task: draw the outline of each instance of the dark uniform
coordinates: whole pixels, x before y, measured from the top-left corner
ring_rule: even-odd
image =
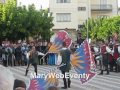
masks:
[[[37,76],[37,70],[38,58],[38,52],[36,50],[33,54],[33,52],[30,52],[29,62],[26,70],[25,76],[27,76],[27,74],[29,70],[28,70],[31,63],[34,67],[34,70]]]
[[[112,54],[108,54],[109,63],[110,67],[110,71],[113,71],[114,63],[114,59]],[[109,44],[110,49],[113,50],[113,44]]]
[[[114,47],[114,55],[113,53],[114,60],[115,70],[116,72],[120,72],[120,68],[117,64],[116,61],[119,57],[120,56],[118,50],[118,44],[115,44]]]
[[[109,70],[108,67],[109,63],[107,50],[106,49],[106,45],[104,45],[106,44],[102,45],[101,50],[102,58],[102,62],[101,63],[102,67],[100,75],[102,75],[104,70],[108,72],[106,73],[109,74]]]
[[[66,71],[68,74],[71,67],[70,60],[70,54],[71,54],[70,50],[68,50],[67,48],[62,50],[61,51],[60,53],[62,57],[62,63],[60,64],[65,64],[65,65],[60,67],[60,69],[63,75],[65,75]],[[67,89],[65,88],[70,87],[70,82],[71,84],[70,77],[69,77],[67,82],[65,76],[63,79],[64,85],[65,86],[61,88]]]
[[[17,62],[19,66],[22,65],[22,55],[21,46],[18,46],[15,50],[15,57]]]

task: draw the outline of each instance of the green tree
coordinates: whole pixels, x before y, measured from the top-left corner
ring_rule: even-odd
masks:
[[[42,39],[48,40],[50,37],[52,33],[50,30],[53,26],[53,22],[52,24],[53,18],[51,12],[50,15],[48,10],[36,10],[34,5],[30,5],[27,9],[25,6],[21,7],[16,7],[16,3],[12,1],[14,1],[15,0],[10,0],[6,3],[7,4],[1,5],[0,6],[1,7],[3,8],[0,8],[0,36],[2,39],[7,38],[11,40],[15,40],[24,39],[29,37],[33,37],[34,39],[34,37],[39,38],[41,35]]]
[[[115,32],[118,32],[119,34],[120,30],[120,16],[115,16],[117,17],[108,18],[104,18],[90,19],[87,21],[86,22],[84,25],[84,28],[81,30],[83,35],[85,36],[86,35],[87,27],[88,27],[89,34],[89,38],[96,40],[100,39],[103,40],[110,39],[108,38],[112,37]]]

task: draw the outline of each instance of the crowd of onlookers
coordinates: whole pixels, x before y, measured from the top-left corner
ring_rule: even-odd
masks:
[[[37,41],[33,41],[29,42],[23,41],[18,41],[15,43],[11,42],[7,40],[6,40],[2,42],[2,45],[0,45],[0,63],[1,63],[5,66],[20,66],[27,65],[29,60],[28,53],[31,49],[32,46],[35,46],[37,51],[44,53],[44,54],[48,52],[48,42],[44,41],[45,42]],[[110,68],[110,71],[113,71],[114,67],[115,67],[116,70],[114,71],[120,71],[116,69],[118,68],[116,67],[118,67],[116,63],[117,58],[119,58],[120,56],[119,49],[118,51],[119,42],[113,44],[112,42],[108,43],[104,42],[101,45],[100,43],[98,44],[92,43],[90,44],[91,48],[92,51],[95,56],[96,57],[100,55],[100,54],[103,55],[105,53],[107,55],[106,59],[107,59],[105,63],[109,63],[108,64]],[[49,58],[46,54],[46,57],[43,58],[45,59],[40,59],[44,56],[40,56],[39,54],[38,59],[39,57],[38,65],[46,64],[47,65],[49,61],[48,62]],[[106,51],[105,47],[109,47],[113,53],[113,54],[107,52],[107,49]],[[72,48],[73,46],[76,50],[78,48],[79,44],[72,44]],[[100,62],[99,60],[97,61],[95,57],[95,62]],[[93,48],[98,48],[97,52],[96,49]],[[100,63],[99,64],[100,66]]]
[[[4,66],[16,66],[27,65],[28,61],[28,57],[29,59],[28,55],[27,55],[30,50],[32,46],[35,46],[37,50],[38,51],[44,53],[46,53],[47,45],[48,44],[45,40],[45,42],[28,42],[22,41],[24,42],[20,41],[16,42],[18,43],[13,43],[9,41],[3,41],[1,46],[0,47],[0,59]],[[47,64],[47,59],[46,57],[44,63],[42,59],[41,59],[38,64],[43,64],[43,63]],[[39,56],[39,60],[41,57],[43,56]]]

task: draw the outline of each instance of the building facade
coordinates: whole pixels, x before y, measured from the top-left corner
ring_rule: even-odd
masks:
[[[0,0],[0,3],[5,4],[6,2],[6,0]]]
[[[104,17],[110,17],[118,15],[118,0],[91,0],[91,16],[94,18],[106,16]]]
[[[108,17],[114,16],[118,14],[118,1],[116,0],[50,0],[49,4],[50,12],[52,12],[53,13],[54,21],[53,20],[54,26],[52,30],[55,32],[57,32],[59,30],[65,30],[70,34],[73,39],[74,41],[76,37],[76,30],[80,29],[81,28],[82,28],[83,23],[89,18],[96,18],[105,16]]]
[[[120,6],[118,9],[118,15],[120,15]]]

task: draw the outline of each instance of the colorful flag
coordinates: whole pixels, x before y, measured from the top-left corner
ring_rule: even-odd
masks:
[[[86,83],[87,82],[93,77],[96,75],[95,71],[95,67],[93,55],[92,55],[89,44],[87,40],[86,40],[81,44],[80,48],[78,48],[71,59],[71,63],[75,70],[78,74],[86,74],[90,76],[87,78],[80,78],[80,80],[82,83]]]
[[[62,43],[65,42],[68,49],[71,45],[72,44],[72,40],[67,32],[63,30],[61,30],[55,34],[52,38],[51,40],[52,44],[49,50],[49,52],[56,52],[54,53],[58,52],[59,52],[59,51],[62,47]]]
[[[32,78],[34,79],[30,80],[30,85],[28,90],[45,90],[45,88],[46,82],[44,78]]]
[[[50,72],[52,73],[48,73],[46,79],[45,77],[35,78],[31,79],[30,81],[30,85],[28,89],[29,90],[46,90],[51,86],[56,86],[54,87],[58,86],[58,80],[55,75],[57,74],[54,72]]]

